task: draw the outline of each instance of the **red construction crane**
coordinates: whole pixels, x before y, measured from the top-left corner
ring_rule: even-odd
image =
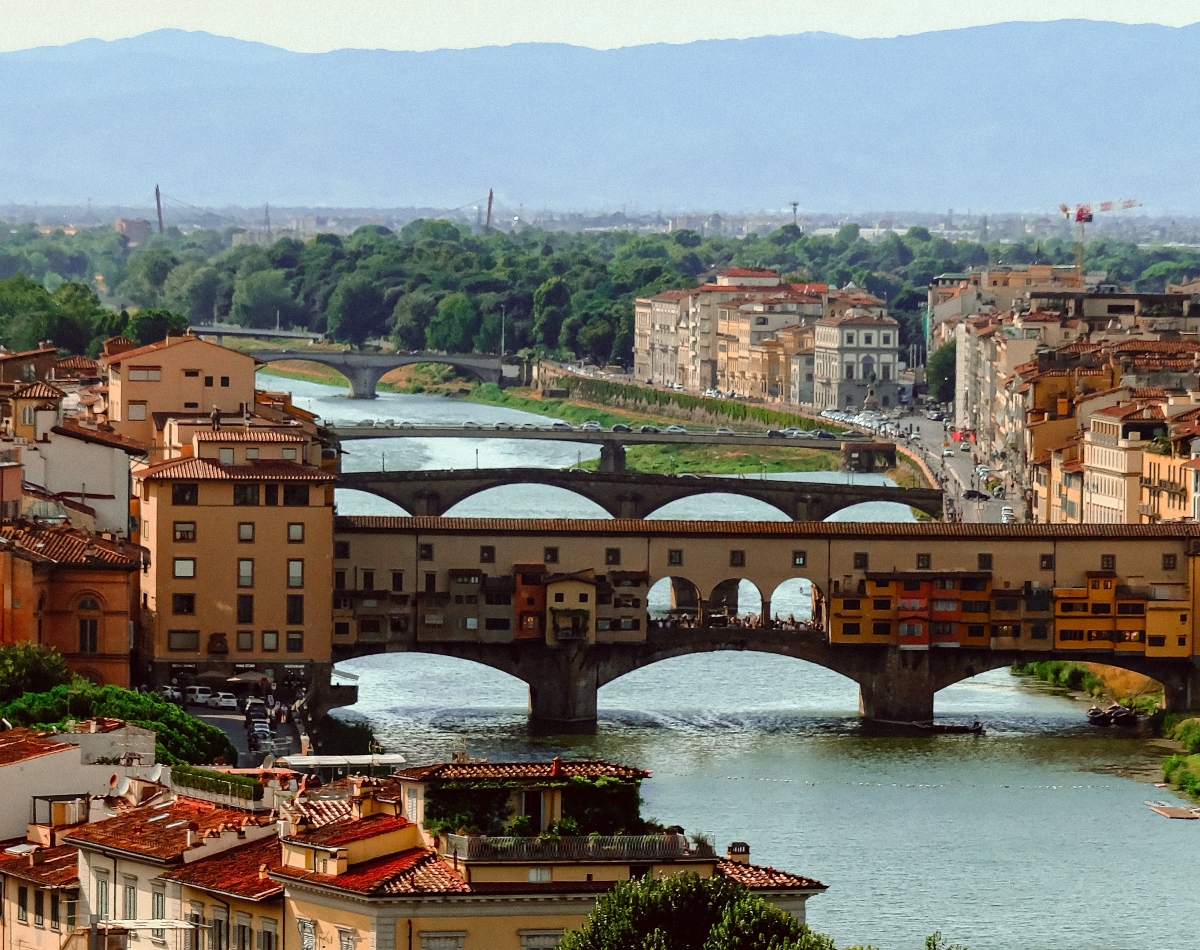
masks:
[[[1060,211],[1063,217],[1069,220],[1073,218],[1078,227],[1075,245],[1075,263],[1082,279],[1083,272],[1085,225],[1092,222],[1094,214],[1127,209],[1141,206],[1141,202],[1135,199],[1121,199],[1089,203],[1076,204],[1073,209],[1067,204],[1060,205]]]

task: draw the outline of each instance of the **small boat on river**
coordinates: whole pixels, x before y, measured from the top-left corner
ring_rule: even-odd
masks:
[[[972,725],[913,721],[873,720],[877,724],[904,728],[930,734],[949,735],[958,735],[962,734],[981,735],[985,734],[985,728],[977,719]]]
[[[1137,722],[1137,716],[1136,711],[1116,703],[1112,703],[1105,711],[1110,717],[1112,724],[1117,726],[1128,727],[1136,726]]]
[[[1110,725],[1112,721],[1112,717],[1110,713],[1101,709],[1097,706],[1093,706],[1087,710],[1087,721],[1093,725],[1106,727]]]
[[[1165,817],[1175,819],[1200,819],[1200,807],[1174,805],[1168,802],[1146,800],[1145,804],[1154,812]]]

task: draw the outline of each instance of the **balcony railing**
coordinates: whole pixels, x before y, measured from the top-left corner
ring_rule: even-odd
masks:
[[[448,835],[445,850],[445,856],[462,861],[506,861],[519,862],[542,861],[668,861],[688,857],[715,857],[715,845],[712,836],[696,836],[690,841],[681,834],[636,836],[574,836],[557,838],[503,837]]]

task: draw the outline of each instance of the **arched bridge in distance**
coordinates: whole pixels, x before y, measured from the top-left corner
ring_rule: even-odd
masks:
[[[488,489],[515,484],[539,484],[565,489],[590,500],[615,518],[643,519],[669,503],[702,494],[720,493],[742,496],[770,504],[796,521],[822,521],[841,510],[865,502],[894,502],[914,508],[940,520],[944,499],[940,489],[914,489],[880,485],[847,484],[713,476],[687,477],[639,473],[630,471],[602,472],[540,468],[497,468],[454,471],[341,472],[337,487],[362,491],[387,499],[414,515],[440,516],[460,502]]]
[[[428,352],[388,353],[335,352],[315,350],[268,350],[252,351],[250,355],[265,363],[285,361],[300,361],[317,364],[337,371],[348,379],[351,398],[372,399],[376,397],[378,383],[386,373],[401,367],[425,363],[435,363],[449,365],[464,373],[474,376],[485,382],[491,382],[502,385],[505,379],[504,366],[508,364],[498,356],[481,354],[449,354]]]

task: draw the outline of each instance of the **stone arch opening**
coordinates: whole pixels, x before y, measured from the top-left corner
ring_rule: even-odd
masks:
[[[547,509],[555,511],[554,517],[607,520],[614,517],[608,510],[582,493],[563,487],[535,482],[523,482],[512,484],[500,484],[481,489],[463,498],[448,508],[445,513],[448,517],[498,517],[502,512],[504,517],[528,518],[546,517]],[[531,485],[539,489],[534,493],[529,492]]]
[[[340,515],[355,515],[410,516],[411,512],[381,495],[357,489],[337,488],[335,492],[336,513]]]
[[[489,374],[474,366],[448,357],[443,358],[434,355],[400,363],[388,369],[380,375],[380,382],[398,382],[401,378],[400,371],[416,367],[431,366],[447,366],[453,369],[459,377],[471,378],[484,382],[494,381],[494,374]]]
[[[646,519],[667,520],[761,521],[782,522],[793,520],[787,513],[774,505],[756,498],[749,494],[754,481],[747,480],[748,494],[737,494],[726,492],[700,492],[667,503],[646,515]]]
[[[913,523],[919,520],[913,512],[913,506],[897,502],[885,501],[868,501],[853,504],[834,512],[823,520],[827,522],[868,522]],[[940,512],[924,512],[931,517],[940,517]]]
[[[298,378],[308,381],[349,389],[351,385],[349,377],[332,362],[327,362],[298,355],[268,362],[257,368],[256,373],[272,370],[276,372],[267,372],[266,375],[289,375],[289,369]],[[316,379],[309,376],[315,372]]]
[[[695,626],[700,625],[703,607],[701,592],[695,583],[685,577],[672,575],[658,579],[648,590],[646,601],[648,616],[651,624],[657,626]]]
[[[761,591],[755,583],[745,578],[734,577],[719,582],[710,593],[706,610],[708,627],[735,626],[758,626],[762,624],[764,609],[769,610],[769,601],[764,603]]]
[[[827,617],[825,594],[813,581],[805,577],[794,577],[781,581],[769,595],[771,625],[783,629],[812,630],[824,630]]]
[[[359,702],[369,708],[385,708],[389,710],[389,719],[434,721],[447,715],[447,704],[433,697],[453,697],[454,716],[465,721],[476,715],[493,715],[495,710],[511,711],[515,719],[523,718],[528,708],[529,692],[525,681],[495,666],[477,660],[413,650],[401,653],[384,653],[337,661],[337,667],[358,676]],[[388,736],[381,736],[386,744]]]

